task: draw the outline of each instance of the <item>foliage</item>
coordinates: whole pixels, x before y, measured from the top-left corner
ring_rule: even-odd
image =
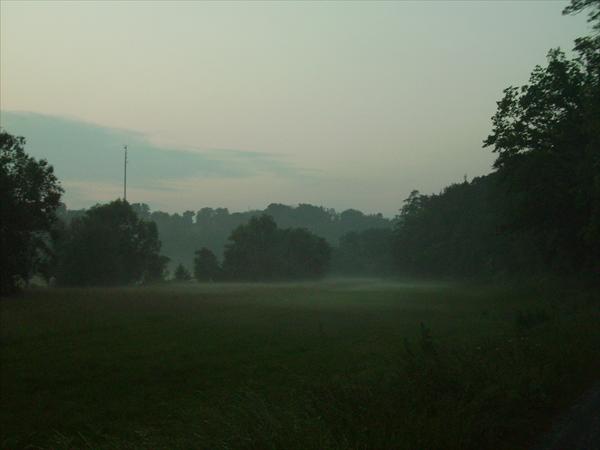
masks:
[[[510,193],[511,204],[507,214],[507,223],[511,230],[530,230],[539,237],[539,247],[547,266],[560,271],[590,269],[600,254],[600,140],[598,135],[600,119],[600,81],[594,74],[595,68],[586,64],[582,59],[568,60],[562,52],[554,50],[549,53],[547,68],[535,67],[528,84],[519,88],[508,88],[503,99],[498,104],[498,111],[494,117],[492,134],[485,141],[485,146],[492,146],[498,157],[495,163],[505,191]]]
[[[305,229],[297,228],[279,229],[271,216],[263,215],[258,217],[254,217],[246,224],[240,226],[233,231],[230,237],[230,242],[226,247],[223,268],[226,277],[233,279],[258,281],[263,280],[291,279],[295,278],[304,279],[318,277],[324,275],[329,263],[331,252],[331,248],[324,239],[316,236]]]
[[[217,281],[221,276],[221,270],[217,258],[213,252],[205,247],[195,252],[194,265],[194,276],[197,281]]]
[[[588,22],[593,23],[593,30],[598,33],[600,30],[600,0],[571,0],[571,4],[564,9],[563,14],[576,14],[584,10],[588,10]]]
[[[180,263],[176,268],[174,272],[174,279],[177,281],[190,281],[192,277],[191,276],[190,272]]]
[[[520,267],[520,261],[516,252],[511,253],[510,264],[506,263],[512,247],[512,241],[505,238],[502,233],[501,222],[497,207],[499,203],[496,176],[488,176],[449,186],[441,194],[426,196],[414,190],[406,201],[398,218],[394,234],[394,253],[396,262],[401,273],[411,275],[469,277],[482,275],[491,276],[513,268],[516,272]]]
[[[573,13],[592,6],[590,18],[596,34],[576,40],[577,58],[569,59],[558,49],[549,51],[547,66],[533,69],[528,85],[507,88],[492,119],[493,130],[483,144],[498,154],[492,174],[464,183],[451,185],[438,195],[422,195],[415,191],[409,196],[397,219],[394,231],[394,251],[396,260],[403,273],[436,276],[494,276],[539,274],[543,273],[582,274],[598,273],[600,257],[600,64],[600,3],[596,0],[575,0],[564,12]]]
[[[141,218],[154,221],[157,225],[160,237],[163,244],[163,253],[170,257],[172,261],[180,261],[188,268],[193,268],[194,249],[205,247],[214,253],[219,259],[223,256],[224,248],[231,233],[235,228],[264,213],[270,215],[280,228],[304,228],[328,241],[330,245],[335,245],[341,236],[352,231],[358,232],[373,228],[391,228],[391,221],[380,214],[365,214],[356,210],[347,210],[339,213],[332,209],[306,204],[291,206],[273,203],[263,210],[240,212],[231,212],[226,208],[217,208],[203,207],[196,212],[190,211],[172,214],[159,211],[153,211],[145,204],[133,204],[132,206]],[[68,211],[68,217],[79,215],[81,211]]]
[[[55,211],[59,204],[62,190],[51,166],[44,159],[36,160],[24,151],[25,141],[24,137],[15,137],[0,128],[0,249],[0,295],[15,292],[20,282],[27,282],[33,274],[42,270],[51,254],[49,243],[49,235],[55,221]]]
[[[98,205],[90,209],[81,217],[71,221],[58,241],[59,262],[56,276],[59,284],[79,286],[102,285],[121,285],[133,283],[156,281],[164,278],[167,258],[159,254],[161,244],[159,240],[156,225],[152,222],[141,220],[126,201],[117,200],[105,205]]]
[[[347,233],[340,238],[338,247],[334,249],[332,260],[332,272],[337,274],[350,275],[373,276],[383,276],[392,274],[394,269],[394,261],[392,249],[392,240],[393,234],[391,229],[385,228],[375,228],[357,232],[351,232]]]

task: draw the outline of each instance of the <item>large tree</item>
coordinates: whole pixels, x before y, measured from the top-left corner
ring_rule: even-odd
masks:
[[[558,270],[578,269],[598,263],[600,254],[600,43],[597,34],[577,40],[575,49],[578,56],[569,60],[562,51],[556,49],[549,52],[547,66],[533,69],[528,85],[507,88],[494,116],[492,133],[484,142],[498,154],[495,164],[510,199],[506,215],[510,229],[517,231],[533,231],[548,265]],[[577,0],[565,12],[576,12],[587,6],[594,8],[590,18],[597,33],[600,29],[599,1]]]
[[[164,276],[165,268],[168,258],[160,255],[160,243],[155,222],[141,220],[126,201],[117,200],[107,204],[93,207],[82,216],[71,221],[58,245],[59,261],[56,280],[62,285],[122,285],[137,282],[146,282],[159,280]]]
[[[176,268],[174,272],[174,280],[178,281],[182,281],[186,282],[191,280],[191,275],[188,269],[180,263]]]
[[[13,136],[0,128],[0,294],[15,292],[20,283],[26,282],[39,268],[43,260],[47,259],[49,251],[49,233],[56,219],[55,211],[59,204],[62,190],[51,165],[44,159],[37,160],[24,152],[25,138]]]
[[[265,280],[299,279],[319,277],[324,274],[328,266],[332,250],[325,240],[302,228],[279,229],[272,217],[265,215],[258,217],[254,217],[246,224],[240,226],[233,231],[230,237],[230,242],[226,247],[223,265],[224,274],[231,279],[249,280],[254,281]]]
[[[393,233],[391,229],[385,228],[375,228],[357,232],[351,232],[347,233],[340,238],[338,247],[333,252],[332,271],[340,274],[349,275],[375,276],[390,275],[394,268],[393,241]]]
[[[195,252],[194,265],[194,276],[197,281],[214,281],[220,278],[221,274],[221,270],[216,255],[209,249],[204,247]]]
[[[564,13],[575,13],[589,7],[593,33],[576,41],[575,58],[569,58],[559,49],[549,51],[547,65],[535,67],[527,85],[507,88],[494,116],[492,133],[484,142],[497,153],[494,173],[474,180],[450,186],[438,195],[421,195],[416,191],[408,198],[398,218],[393,238],[397,263],[404,272],[422,275],[494,276],[519,276],[546,272],[580,274],[600,269],[600,0],[574,0]]]
[[[252,217],[247,224],[241,225],[234,230],[229,237],[230,243],[226,245],[223,266],[228,277],[251,280],[263,280],[277,277],[278,267],[281,258],[278,254],[279,248],[279,236],[276,223],[270,216],[265,215],[258,217]]]

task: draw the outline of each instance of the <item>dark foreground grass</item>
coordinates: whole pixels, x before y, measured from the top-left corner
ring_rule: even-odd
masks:
[[[600,348],[600,317],[597,300],[590,294],[535,290],[470,287],[442,284],[415,284],[368,281],[341,281],[320,283],[260,285],[188,285],[142,288],[71,290],[29,290],[22,297],[0,300],[0,431],[2,448],[175,449],[179,448],[334,449],[525,449],[546,426],[554,413],[578,395],[600,372],[597,353]]]

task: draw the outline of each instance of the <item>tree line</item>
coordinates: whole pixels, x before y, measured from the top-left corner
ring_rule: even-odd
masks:
[[[248,223],[238,226],[231,234],[225,249],[223,263],[219,264],[217,257],[210,249],[204,247],[195,252],[193,276],[197,281],[206,282],[235,280],[240,281],[273,281],[298,279],[303,280],[318,278],[325,275],[329,267],[331,247],[324,238],[319,237],[304,228],[279,228],[270,215],[252,216]],[[174,280],[179,281],[188,281],[192,279],[192,275],[186,267],[179,263],[174,272]]]
[[[140,217],[133,206],[121,199],[107,204],[93,207],[68,222],[58,221],[58,229],[54,232],[53,261],[44,275],[58,284],[69,286],[118,285],[159,282],[167,279],[169,257],[162,254],[157,223]],[[233,230],[226,245],[222,264],[210,249],[203,247],[195,252],[193,276],[199,281],[267,281],[316,278],[324,275],[329,267],[331,248],[324,238],[319,237],[304,228],[279,228],[271,216],[264,215],[252,216],[248,222],[240,225]],[[179,262],[173,273],[173,278],[178,281],[186,281],[192,278],[188,268]]]
[[[493,173],[470,181],[453,185],[434,195],[422,195],[415,190],[404,203],[394,230],[393,244],[398,270],[405,273],[433,276],[521,276],[535,274],[591,275],[597,278],[600,274],[600,0],[574,0],[564,12],[569,15],[590,7],[589,21],[592,25],[592,35],[575,40],[575,58],[569,59],[559,48],[548,52],[546,67],[536,66],[527,84],[520,87],[507,87],[492,119],[492,131],[483,144],[497,154]]]
[[[223,208],[208,208],[176,214],[150,211],[148,206],[117,201],[83,211],[68,211],[59,203],[62,190],[48,162],[29,157],[24,150],[25,140],[0,130],[0,225],[2,250],[0,276],[2,293],[10,292],[37,273],[67,285],[149,282],[164,279],[169,258],[176,266],[175,278],[191,278],[191,267],[197,280],[270,280],[311,278],[327,274],[440,276],[497,278],[539,274],[586,274],[597,278],[600,274],[600,0],[573,0],[563,13],[572,14],[588,8],[592,34],[576,40],[573,59],[557,48],[549,51],[546,66],[535,66],[527,85],[506,88],[492,119],[492,131],[482,144],[497,154],[491,174],[451,185],[437,194],[425,195],[413,190],[394,220],[353,210],[338,213],[333,210],[305,204],[294,207],[273,203],[264,210],[232,213]]]
[[[231,233],[239,226],[247,223],[254,217],[265,215],[271,216],[280,228],[304,228],[317,235],[326,239],[330,245],[335,246],[344,234],[382,228],[391,229],[393,221],[380,214],[366,214],[355,209],[348,209],[338,213],[335,209],[307,204],[301,204],[294,206],[272,203],[262,210],[253,210],[242,212],[231,212],[226,208],[204,207],[195,212],[190,210],[180,213],[171,214],[161,211],[152,211],[148,205],[143,203],[133,203],[132,207],[138,216],[144,220],[155,222],[162,244],[162,253],[171,259],[171,269],[180,264],[190,271],[194,263],[194,250],[205,247],[214,253],[219,259],[223,258],[226,246]],[[63,207],[58,212],[59,217],[66,222],[85,214],[85,210],[67,210]]]

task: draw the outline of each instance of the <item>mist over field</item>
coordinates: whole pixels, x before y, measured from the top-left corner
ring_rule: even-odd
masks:
[[[222,449],[591,450],[600,448],[600,29],[600,0],[513,2],[82,2],[6,0],[0,6],[0,449]]]

